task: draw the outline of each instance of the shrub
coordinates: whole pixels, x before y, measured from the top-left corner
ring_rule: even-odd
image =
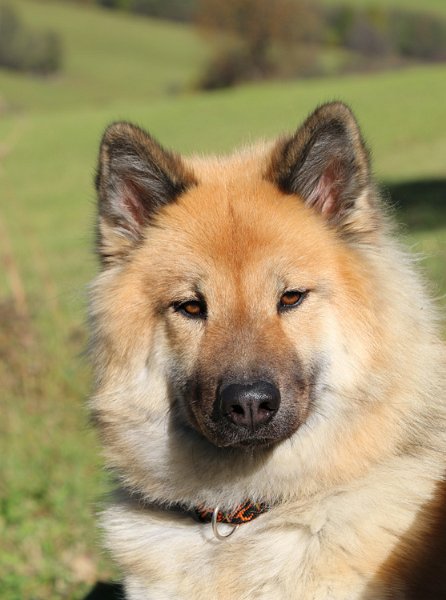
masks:
[[[196,0],[96,0],[97,4],[106,8],[123,10],[152,17],[166,19],[176,21],[192,21],[194,16],[196,7]]]
[[[393,49],[391,41],[389,38],[386,22],[379,24],[372,19],[370,13],[366,12],[360,12],[355,15],[345,36],[345,46],[366,56],[383,56],[390,53]]]
[[[441,60],[446,58],[446,22],[438,18],[431,15],[422,13],[418,14],[401,11],[393,11],[391,14],[391,35],[394,40],[400,54],[405,57],[426,60]]]
[[[327,10],[326,16],[327,28],[334,42],[358,52],[363,55],[373,57],[393,54],[398,57],[422,60],[440,60],[446,58],[446,22],[440,18],[426,13],[401,10],[375,9],[360,9],[348,6],[338,6]]]
[[[210,90],[232,86],[242,81],[252,79],[253,77],[252,68],[249,60],[244,51],[240,48],[227,48],[217,53],[208,64],[198,84],[199,89]]]
[[[55,32],[45,32],[41,33],[29,30],[24,26],[17,13],[11,5],[0,5],[0,67],[4,67],[12,70],[28,72],[44,75],[56,72],[61,66],[62,49],[60,40]]]
[[[133,12],[149,16],[171,20],[188,22],[192,20],[194,16],[196,8],[196,0],[129,0],[129,10]]]

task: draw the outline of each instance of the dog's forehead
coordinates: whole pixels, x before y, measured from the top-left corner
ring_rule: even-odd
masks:
[[[176,253],[177,259],[193,256],[207,257],[215,264],[223,262],[232,268],[238,268],[249,263],[275,260],[279,261],[285,256],[289,265],[294,259],[299,262],[322,261],[322,254],[328,254],[327,229],[323,220],[304,204],[300,198],[282,193],[276,186],[258,176],[222,177],[212,181],[208,180],[200,183],[162,211],[156,222],[159,235],[167,240],[171,251]]]

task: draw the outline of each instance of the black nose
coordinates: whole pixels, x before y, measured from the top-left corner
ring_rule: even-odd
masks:
[[[248,428],[253,431],[261,425],[269,422],[277,411],[280,405],[280,391],[272,384],[265,381],[257,381],[250,383],[232,383],[222,386],[219,391],[219,405],[221,414],[231,422],[236,425]]]

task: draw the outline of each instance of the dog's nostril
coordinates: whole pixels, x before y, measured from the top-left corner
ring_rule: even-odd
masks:
[[[235,425],[248,428],[253,431],[261,425],[265,424],[271,420],[278,409],[280,404],[280,392],[273,384],[263,381],[252,382],[254,383],[242,384],[232,383],[222,387],[219,392],[219,413]]]

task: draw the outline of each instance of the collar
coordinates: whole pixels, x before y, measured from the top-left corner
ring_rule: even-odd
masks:
[[[137,503],[141,507],[151,508],[157,510],[179,513],[192,518],[199,523],[211,523],[214,534],[219,540],[229,536],[219,534],[217,528],[218,523],[228,524],[233,526],[232,534],[240,525],[249,522],[271,509],[271,505],[261,502],[254,502],[248,499],[233,509],[229,511],[220,510],[219,506],[213,508],[202,505],[192,507],[182,503],[170,503],[166,504],[149,501],[137,493],[133,492],[126,495],[127,499]],[[125,493],[125,487],[120,490]]]
[[[268,511],[270,507],[268,504],[247,500],[231,511],[222,511],[217,508],[212,509],[212,508],[202,506],[194,508],[192,511],[197,521],[204,523],[211,523],[213,520],[219,523],[223,523],[235,525],[240,525],[251,521],[260,515]]]

